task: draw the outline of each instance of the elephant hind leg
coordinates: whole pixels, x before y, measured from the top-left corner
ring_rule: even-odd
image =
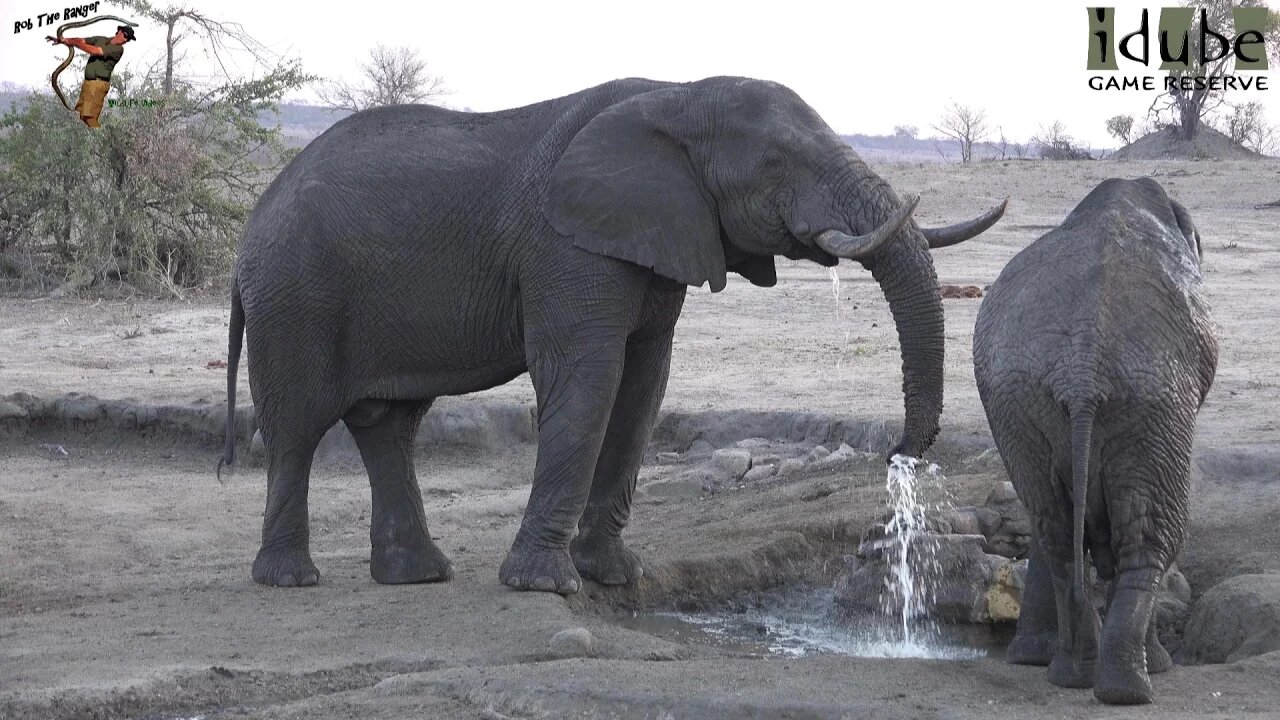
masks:
[[[1154,700],[1149,674],[1167,669],[1168,661],[1151,626],[1156,592],[1160,582],[1182,544],[1188,510],[1190,450],[1194,416],[1189,416],[1172,428],[1168,427],[1141,436],[1116,448],[1104,469],[1104,484],[1111,520],[1111,535],[1117,569],[1116,587],[1103,630],[1098,682],[1094,689],[1097,699],[1109,704],[1146,704]]]
[[[362,400],[349,410],[342,418],[355,439],[369,475],[372,499],[370,573],[376,582],[390,584],[443,581],[452,578],[453,568],[449,560],[430,538],[413,462],[413,444],[420,421],[433,401],[396,401]]]
[[[307,498],[312,457],[323,431],[281,433],[270,425],[264,423],[263,432],[268,451],[268,488],[261,547],[253,563],[252,576],[256,583],[272,586],[306,586],[318,584],[319,572],[309,554],[309,524]]]

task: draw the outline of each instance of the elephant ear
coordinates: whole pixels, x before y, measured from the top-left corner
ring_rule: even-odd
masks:
[[[1177,201],[1169,200],[1179,228],[1189,243],[1191,250],[1195,252],[1198,261],[1203,261],[1203,255],[1200,235],[1187,210]]]
[[[587,123],[572,140],[552,172],[543,211],[555,230],[586,250],[653,269],[655,273],[685,285],[699,286],[708,281],[713,292],[723,289],[726,283],[726,265],[713,201],[680,141],[671,133],[672,121],[681,113],[682,88],[667,88],[638,95],[612,106]]]

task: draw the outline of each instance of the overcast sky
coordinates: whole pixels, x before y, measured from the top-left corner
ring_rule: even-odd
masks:
[[[1116,114],[1144,115],[1154,96],[1150,93],[1092,91],[1086,85],[1087,4],[1060,0],[941,1],[779,0],[772,2],[700,2],[696,0],[647,0],[643,3],[569,2],[560,0],[411,2],[383,0],[338,3],[249,0],[187,0],[213,17],[240,22],[249,33],[279,54],[301,58],[306,71],[328,78],[354,77],[360,59],[377,43],[413,46],[453,91],[447,104],[479,110],[502,109],[560,96],[615,78],[633,76],[682,81],[717,75],[740,75],[774,80],[794,88],[840,133],[886,134],[899,124],[917,125],[925,136],[951,100],[982,108],[1011,140],[1022,140],[1060,119],[1073,136],[1099,147],[1115,145],[1105,132],[1105,119]],[[53,27],[13,32],[14,22],[64,8],[67,0],[5,0],[5,30],[0,48],[0,80],[42,88],[62,55],[42,39]],[[160,55],[163,37],[160,27],[144,22],[121,64],[142,67]],[[1159,6],[1172,1],[1106,0],[1118,13],[1117,32],[1136,29],[1142,7],[1151,8],[1153,31]],[[1269,91],[1234,94],[1235,101],[1262,100],[1271,123],[1280,123],[1280,87]],[[116,5],[101,1],[97,14],[128,15]],[[202,49],[188,46],[188,61],[206,63]],[[111,33],[110,23],[69,34]],[[1122,71],[1146,74],[1144,67],[1121,60]],[[1272,84],[1280,84],[1275,71],[1266,74]]]

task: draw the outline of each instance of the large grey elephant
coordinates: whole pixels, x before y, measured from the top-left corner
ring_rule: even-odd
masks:
[[[1059,226],[1016,255],[1001,273],[980,308],[974,336],[975,376],[992,432],[1011,479],[1032,516],[1037,545],[1028,573],[1027,608],[1009,653],[1013,661],[1049,665],[1049,682],[1066,687],[1091,687],[1104,703],[1149,703],[1153,697],[1148,673],[1166,670],[1171,664],[1150,623],[1155,590],[1182,545],[1188,512],[1190,455],[1196,415],[1214,379],[1218,349],[1200,274],[1201,239],[1187,211],[1151,179],[1109,180],[1094,188]],[[1085,552],[1102,578],[1112,582],[1102,629],[1085,581]],[[1056,631],[1056,647],[1048,647],[1043,634]]]
[[[943,313],[929,249],[962,241],[995,223],[1004,205],[966,223],[924,232],[910,218],[916,201],[903,202],[795,93],[775,83],[739,78],[714,78],[686,84],[624,79],[527,107],[493,113],[468,113],[417,105],[369,109],[337,123],[294,158],[262,195],[247,224],[233,278],[228,378],[230,416],[243,328],[250,358],[249,379],[268,456],[268,489],[262,543],[251,574],[268,585],[309,585],[320,577],[308,551],[307,487],[313,451],[324,432],[340,419],[351,429],[372,485],[371,575],[381,583],[447,580],[452,566],[428,534],[413,464],[411,439],[433,398],[489,389],[529,371],[536,392],[538,447],[533,485],[521,528],[498,574],[512,588],[573,593],[584,576],[612,585],[640,578],[643,566],[622,541],[640,463],[665,390],[673,333],[688,285],[724,289],[728,270],[764,287],[776,284],[774,255],[832,265],[847,257],[869,267],[888,299],[901,340],[905,397],[904,430],[894,451],[919,456],[936,436],[943,395]],[[234,439],[229,429],[223,462],[234,459]]]

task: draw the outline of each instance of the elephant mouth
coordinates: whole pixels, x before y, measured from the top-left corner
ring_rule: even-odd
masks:
[[[813,244],[807,244],[797,238],[790,245],[787,251],[781,254],[789,260],[808,260],[825,267],[832,267],[838,265],[839,258]]]

